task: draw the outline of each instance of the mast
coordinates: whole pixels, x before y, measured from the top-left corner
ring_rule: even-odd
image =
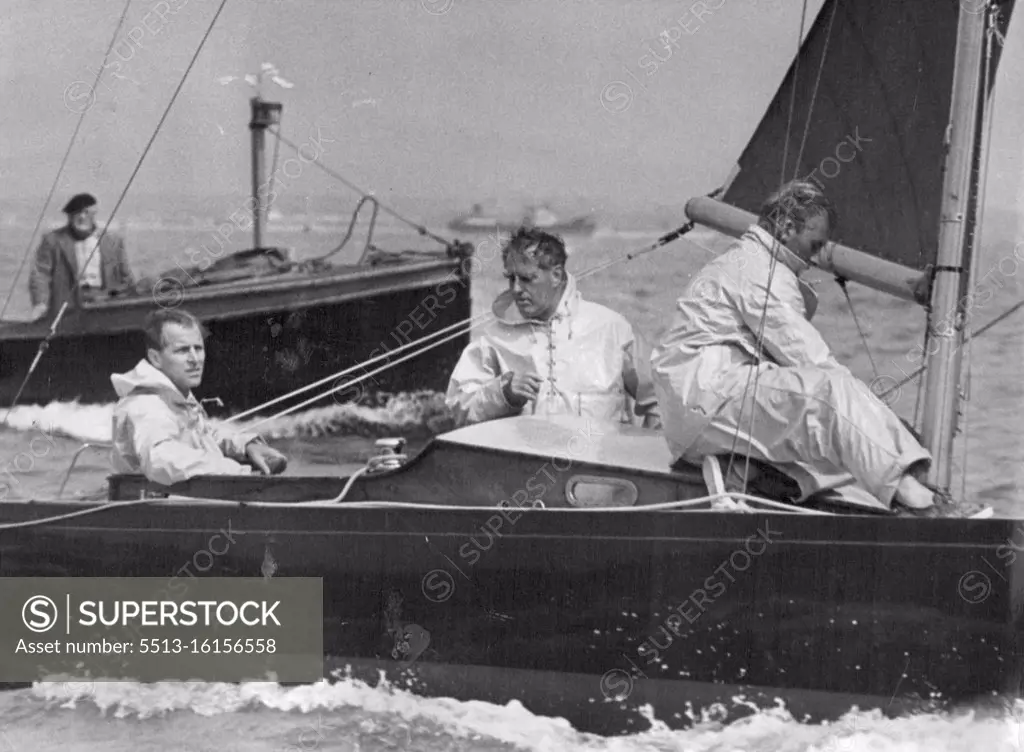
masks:
[[[941,214],[931,310],[936,318],[929,321],[931,346],[927,347],[922,432],[924,445],[933,458],[928,481],[948,492],[951,483],[953,444],[957,423],[963,342],[966,313],[958,299],[967,271],[964,267],[972,205],[976,198],[971,185],[971,173],[977,146],[976,131],[981,92],[981,73],[987,9],[970,9],[968,3],[960,3],[949,126],[942,192]]]
[[[251,131],[252,165],[252,184],[254,249],[262,248],[263,234],[268,208],[266,197],[272,193],[269,186],[265,186],[265,131],[268,126],[280,124],[282,104],[263,101],[258,95],[251,98],[251,118],[249,126]]]

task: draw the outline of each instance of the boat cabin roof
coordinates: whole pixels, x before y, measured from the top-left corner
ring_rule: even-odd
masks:
[[[627,424],[596,421],[588,418],[573,416],[515,416],[470,425],[436,437],[435,441],[468,447],[537,456],[542,458],[565,457],[577,462],[616,466],[625,469],[663,474],[672,472],[673,459],[663,435],[659,432]]]

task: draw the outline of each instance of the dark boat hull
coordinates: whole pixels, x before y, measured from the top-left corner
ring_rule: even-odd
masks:
[[[762,707],[783,699],[798,717],[835,718],[855,704],[896,710],[934,702],[953,703],[1020,691],[1023,663],[1020,649],[1024,569],[1013,548],[1015,520],[898,519],[884,514],[804,514],[793,508],[783,512],[660,511],[643,507],[707,494],[700,467],[670,465],[665,441],[657,432],[564,419],[514,418],[465,428],[436,438],[403,466],[353,478],[205,477],[168,489],[134,476],[112,476],[110,499],[160,499],[62,520],[0,530],[0,576],[308,576],[324,578],[324,646],[328,668],[352,667],[355,675],[374,680],[380,667],[401,686],[426,694],[522,703],[535,713],[564,716],[580,729],[611,733],[646,728],[640,708],[648,703],[669,726],[687,726],[693,713],[722,702],[733,718],[750,710],[733,702],[737,694]],[[0,504],[0,523],[27,522],[82,508],[82,503]],[[365,507],[373,499],[405,504],[400,507]]]
[[[820,717],[842,714],[852,703],[905,707],[908,702],[956,702],[1020,690],[1019,624],[1022,572],[1017,562],[1002,567],[981,600],[963,578],[980,572],[999,544],[1013,535],[1012,521],[897,520],[867,517],[816,517],[784,514],[614,513],[530,510],[498,526],[489,512],[267,507],[195,503],[113,509],[79,519],[0,533],[0,573],[4,576],[311,576],[324,578],[324,645],[329,667],[352,665],[366,677],[378,666],[416,692],[523,702],[532,712],[560,714],[582,729],[611,733],[646,728],[638,707],[649,702],[669,726],[688,726],[687,705],[696,712],[718,699],[736,713],[731,697],[738,691],[755,704],[796,703],[790,709]],[[46,504],[7,509],[5,522],[68,511]],[[387,630],[401,623],[407,643]]]
[[[471,315],[470,281],[459,259],[439,259],[433,262],[335,270],[330,274],[262,279],[235,285],[178,290],[175,296],[114,299],[72,311],[42,357],[19,399],[19,404],[77,400],[87,404],[116,402],[109,375],[132,369],[146,351],[140,325],[147,312],[160,306],[185,308],[200,318],[208,329],[206,369],[202,386],[194,391],[200,399],[219,397],[228,413],[248,409],[462,321]],[[442,391],[462,351],[469,342],[469,331],[333,395],[335,402],[345,402],[383,392]],[[9,405],[20,387],[49,326],[44,324],[6,326],[0,333],[0,401]],[[283,408],[386,365],[383,360],[277,407]],[[394,360],[410,354],[411,348],[396,355]],[[328,397],[316,405],[332,404]]]

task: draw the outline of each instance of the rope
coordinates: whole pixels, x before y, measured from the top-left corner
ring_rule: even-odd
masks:
[[[350,367],[262,404],[237,414],[225,420],[225,423],[242,419],[273,405],[304,393],[383,359],[388,358],[411,347],[425,344],[429,340],[433,339],[465,325],[474,326],[474,318],[459,321],[449,326],[377,356]],[[474,317],[482,320],[488,317],[493,317],[492,313],[488,312]]]
[[[871,364],[875,380],[879,378],[879,372],[870,349],[867,338],[861,326],[851,297],[848,290],[846,279],[838,276],[835,279],[843,291],[847,301],[853,319]]]
[[[281,411],[275,415],[264,418],[249,426],[250,429],[310,405],[329,395],[342,390],[347,389],[365,379],[382,372],[393,366],[419,356],[426,352],[468,332],[468,328],[465,332],[457,331],[442,339],[421,349],[388,363],[374,370],[348,382],[344,383],[294,406]]]
[[[804,0],[802,9],[801,20],[797,41],[793,72],[793,82],[785,136],[784,140],[781,170],[779,182],[780,186],[786,182],[786,166],[788,159],[789,142],[792,131],[792,124],[794,116],[797,85],[800,63],[800,50],[803,39],[807,7],[807,0]]]
[[[20,522],[0,524],[0,530],[24,529],[103,512],[115,508],[151,504],[172,506],[181,501],[192,504],[201,503],[205,505],[291,509],[300,506],[321,506],[333,508],[340,511],[354,508],[361,509],[407,509],[418,510],[491,512],[500,507],[492,506],[469,506],[407,502],[372,501],[336,503],[334,498],[304,502],[276,502],[238,501],[192,497],[176,498],[154,498],[115,502],[105,502],[97,506],[42,518]],[[794,513],[812,515],[835,516],[834,513],[791,506],[774,500],[743,493],[722,492],[697,498],[641,506],[601,508],[540,508],[545,512],[598,513],[610,513],[684,510],[688,508],[712,503],[717,500],[741,500],[764,505],[781,513]],[[53,502],[43,501],[33,503],[44,504]]]
[[[979,337],[996,324],[1000,322],[1019,310],[1024,307],[1024,300],[1021,300],[969,336],[964,338],[964,343],[966,344]],[[925,371],[927,367],[923,365],[879,395],[881,399],[914,379]]]
[[[794,114],[800,58],[800,50],[804,34],[804,26],[807,13],[807,0],[803,0],[800,28],[798,36],[794,67],[793,84],[784,142],[784,149],[780,174],[780,186],[785,183],[786,167],[788,156],[788,149]],[[753,379],[753,395],[747,437],[747,447],[742,484],[745,493],[750,470],[750,454],[753,447],[753,431],[756,414],[754,407],[761,369],[754,367],[748,374],[740,407],[740,414],[737,422],[742,421],[742,414]],[[763,336],[766,323],[768,303],[771,295],[771,285],[778,262],[777,248],[773,244],[771,260],[767,284],[764,313],[761,318],[756,336],[757,350],[763,352]],[[738,428],[733,437],[726,474],[731,473],[734,464],[736,447],[740,432]],[[817,85],[812,95],[808,111],[808,123],[815,104],[817,95]],[[772,240],[779,234],[777,226]]]
[[[278,162],[281,139],[279,133],[275,139],[273,160],[272,162],[270,175],[272,176],[276,175],[276,170]],[[267,212],[273,207],[269,202],[266,207]],[[280,121],[283,120],[283,113],[279,117],[278,127],[280,127]],[[269,193],[276,197],[276,192],[270,191]]]
[[[838,0],[833,3],[832,13],[830,17],[825,42],[811,99],[812,103],[812,108],[808,110],[804,132],[794,168],[794,180],[798,177],[797,171],[799,170],[803,152],[806,145],[806,141],[808,137],[812,119],[813,103],[816,99],[824,66],[826,60],[831,39],[832,28],[838,5]],[[801,40],[803,37],[803,30],[801,25]],[[806,13],[806,2],[804,8],[804,13]]]
[[[386,364],[382,367],[315,396],[300,405],[260,420],[256,425],[260,425],[312,404],[337,391],[348,388],[397,364],[405,362],[495,319],[493,311],[486,311],[476,316],[463,320],[413,341],[382,353],[377,356],[289,392],[267,402],[228,418],[225,423],[240,420],[310,390],[382,360],[389,359],[397,353],[415,346],[425,345],[408,356]],[[694,222],[688,222],[641,249],[593,266],[576,276],[579,281],[613,265],[629,261],[663,247],[689,233],[694,226]],[[428,345],[424,343],[454,330],[453,335]],[[723,189],[717,189],[708,195],[715,198]],[[463,327],[467,327],[465,331],[455,331]]]
[[[26,250],[0,314],[0,319],[4,316],[16,290],[17,282],[31,253],[35,239],[56,189],[86,115],[92,106],[86,106],[81,113],[52,185],[28,242]],[[116,41],[119,32],[122,27],[132,0],[126,0],[119,22],[115,29],[103,58],[103,63],[97,72],[91,91],[94,96],[111,51]]]
[[[263,419],[247,429],[263,424],[314,403],[331,394],[348,388],[395,365],[423,354],[496,318],[493,312],[489,311],[458,322],[414,341],[350,367],[231,417],[225,423],[236,421],[256,413],[268,407],[306,392],[410,348],[419,346],[430,340],[452,331],[451,335],[415,351],[406,356],[320,394],[298,405]],[[630,261],[664,246],[691,231],[696,223],[690,222],[664,235],[638,251],[626,253],[618,258],[594,266],[576,275],[577,279],[582,279],[616,264]],[[719,195],[723,189],[719,188],[707,195],[714,197]],[[456,331],[463,327],[468,327],[463,331]]]
[[[453,246],[453,242],[435,234],[423,225],[407,218],[392,208],[382,203],[371,193],[361,188],[325,165],[321,164],[318,158],[314,156],[312,162],[326,173],[362,196],[372,198],[381,209],[417,231],[422,236],[429,237],[445,247]],[[269,129],[277,138],[298,153],[301,148],[285,137],[276,129]]]
[[[159,121],[156,126],[111,213],[107,223],[103,228],[93,249],[76,278],[73,289],[77,290],[94,254],[98,252],[102,241],[115,215],[140,169],[186,80],[226,4],[228,0],[222,0],[191,59]],[[69,301],[65,301],[51,325],[50,330],[39,346],[36,355],[11,404],[7,409],[3,422],[7,423],[12,409],[14,408],[39,362],[44,352],[48,349],[50,341],[55,335],[61,321],[68,308]]]

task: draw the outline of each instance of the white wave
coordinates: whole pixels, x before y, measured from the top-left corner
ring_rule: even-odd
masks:
[[[281,439],[345,434],[350,435],[377,435],[396,432],[408,434],[439,433],[453,426],[442,396],[436,392],[425,391],[392,395],[383,406],[371,407],[348,403],[312,408],[294,414],[268,419],[255,417],[227,423],[223,420],[213,419],[215,425],[230,425],[242,430],[255,429],[267,439]],[[44,406],[26,405],[14,407],[4,425],[16,431],[29,432],[40,430],[82,441],[108,443],[111,439],[113,404],[92,405],[75,402],[53,402]]]
[[[10,429],[26,432],[42,430],[49,434],[57,434],[84,441],[109,443],[111,439],[112,417],[113,404],[85,405],[76,402],[53,402],[44,406],[34,405],[24,405],[15,407],[10,413],[5,424]]]
[[[308,716],[311,727],[327,729],[342,721],[342,711],[354,711],[365,723],[374,720],[390,725],[422,722],[471,743],[454,748],[474,749],[478,740],[495,741],[538,752],[634,752],[649,751],[724,752],[762,750],[789,752],[1019,752],[1024,749],[1021,719],[1024,715],[1024,703],[1018,699],[1012,708],[994,712],[932,713],[889,719],[877,711],[851,710],[834,723],[808,724],[795,720],[783,706],[765,710],[727,724],[704,715],[690,729],[674,731],[649,715],[651,730],[623,737],[604,737],[576,731],[566,719],[536,716],[515,700],[503,706],[485,702],[423,697],[381,682],[376,688],[351,678],[296,687],[284,687],[272,682],[237,684],[189,682],[140,684],[129,682],[51,682],[35,684],[29,694],[37,699],[67,710],[90,704],[111,717],[147,719],[185,711],[209,717],[263,708]]]

